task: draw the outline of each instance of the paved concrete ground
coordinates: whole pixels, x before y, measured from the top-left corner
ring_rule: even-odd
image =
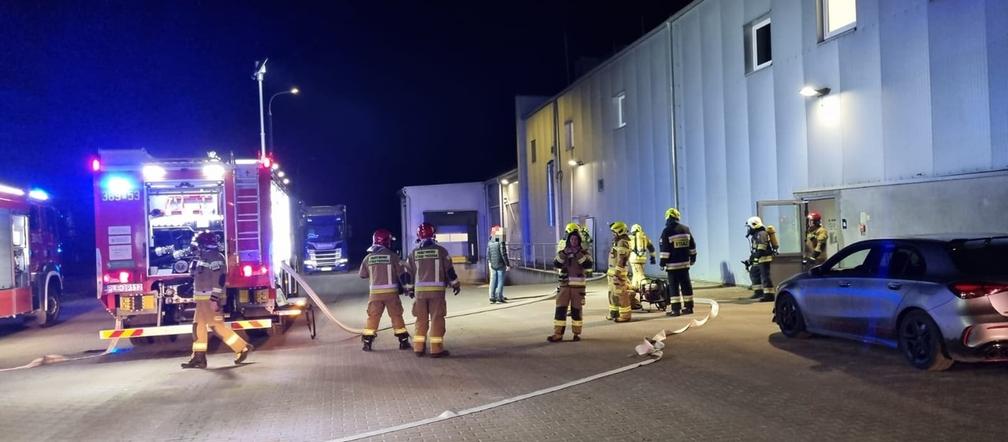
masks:
[[[310,340],[301,322],[284,335],[260,343],[249,364],[234,368],[226,351],[212,354],[210,370],[183,371],[177,366],[187,355],[188,337],[173,344],[140,347],[112,355],[0,374],[0,440],[329,440],[398,425],[513,397],[634,363],[632,348],[645,336],[686,324],[686,319],[639,313],[631,324],[614,324],[603,319],[607,306],[604,283],[590,286],[583,342],[546,343],[551,327],[552,302],[548,301],[449,319],[446,343],[453,357],[434,361],[397,350],[390,332],[381,333],[373,353],[361,353],[359,339],[321,321],[318,340]],[[493,440],[866,439],[1002,439],[1006,366],[962,366],[945,373],[923,373],[908,367],[894,351],[835,339],[788,340],[770,322],[770,305],[738,300],[746,292],[731,288],[703,290],[696,295],[721,299],[721,315],[707,325],[671,339],[664,360],[628,372],[479,413],[371,438],[375,440]],[[107,314],[90,298],[68,303],[73,317],[51,328],[0,326],[0,368],[20,365],[48,352],[78,357],[105,348],[94,332],[111,324]],[[362,326],[365,287],[352,274],[310,278],[339,318],[353,326]],[[488,305],[485,289],[473,287],[448,300],[450,313]],[[508,287],[509,298],[524,298],[551,292],[549,285]]]

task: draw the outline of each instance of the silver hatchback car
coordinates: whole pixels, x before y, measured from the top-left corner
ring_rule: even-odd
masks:
[[[821,265],[787,279],[779,285],[773,318],[785,336],[798,337],[819,334],[846,338],[898,348],[914,367],[930,370],[945,370],[955,362],[1008,361],[1008,234],[950,235],[862,241],[844,248]]]

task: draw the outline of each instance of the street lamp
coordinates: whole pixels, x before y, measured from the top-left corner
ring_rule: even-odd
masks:
[[[265,158],[266,156],[265,131],[263,119],[263,83],[266,72],[266,63],[268,62],[268,58],[260,62],[256,60],[256,70],[253,74],[252,79],[258,82],[259,109],[260,123],[261,133],[260,131],[261,151],[260,158]]]
[[[269,100],[268,104],[269,130],[270,143],[269,144],[271,154],[274,150],[273,131],[272,108],[272,103],[275,98],[281,95],[291,94],[292,95],[296,95],[300,92],[298,88],[294,87],[289,90],[280,92],[273,94]]]

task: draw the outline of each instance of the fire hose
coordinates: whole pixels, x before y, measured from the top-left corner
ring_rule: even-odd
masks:
[[[719,305],[715,300],[704,298],[695,298],[696,303],[710,305],[710,311],[702,320],[692,319],[685,325],[677,329],[671,330],[662,329],[652,338],[645,338],[644,343],[635,347],[636,354],[640,356],[650,356],[648,359],[611,370],[543,389],[479,406],[458,411],[447,410],[434,417],[376,430],[335,439],[334,442],[351,441],[377,436],[435,423],[484,411],[566,389],[625,372],[657,362],[662,359],[665,342],[668,337],[685,333],[687,330],[705,325],[719,314]]]

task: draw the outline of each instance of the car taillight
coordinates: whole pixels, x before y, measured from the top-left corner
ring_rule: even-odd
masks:
[[[242,273],[244,277],[251,277],[253,273],[253,267],[250,265],[244,265],[242,268]]]
[[[950,289],[958,296],[963,299],[971,299],[991,295],[1008,290],[1008,284],[986,283],[958,282],[950,285]]]

